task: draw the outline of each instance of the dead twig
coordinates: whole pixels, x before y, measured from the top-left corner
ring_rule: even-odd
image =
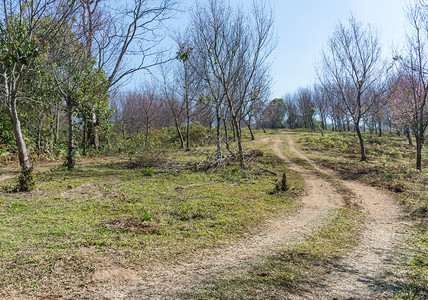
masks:
[[[271,174],[275,176],[278,176],[278,174],[274,172],[267,169],[260,168],[260,169],[262,172],[263,174],[265,172]]]
[[[216,184],[216,182],[209,182],[211,183],[197,184],[192,184],[184,186],[178,186],[174,189],[178,190],[181,190],[192,187],[197,187],[209,185]]]

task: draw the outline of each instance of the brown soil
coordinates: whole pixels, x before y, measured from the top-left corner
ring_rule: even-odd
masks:
[[[357,202],[367,217],[366,229],[358,247],[344,260],[340,264],[340,269],[330,274],[320,287],[311,289],[311,291],[293,299],[384,299],[388,296],[381,291],[382,280],[381,275],[389,268],[396,249],[399,245],[407,224],[402,221],[403,217],[399,208],[386,192],[358,182],[349,180],[343,180],[333,171],[319,167],[296,148],[290,135],[287,135],[287,141],[292,152],[312,165],[316,170],[333,178],[352,191],[357,196]]]
[[[252,264],[276,252],[280,247],[289,242],[294,241],[316,226],[329,209],[346,205],[345,200],[328,181],[321,178],[312,170],[291,164],[292,169],[300,173],[307,185],[308,195],[303,198],[301,211],[291,216],[283,216],[276,220],[266,223],[260,233],[238,241],[225,248],[204,250],[196,254],[192,260],[173,265],[162,265],[141,274],[141,281],[130,291],[116,284],[114,298],[133,299],[168,299],[187,298],[191,291],[208,287],[203,283],[226,278],[246,271]],[[321,172],[338,181],[354,194],[354,199],[368,217],[366,229],[358,247],[345,259],[340,264],[341,268],[333,272],[321,283],[298,295],[288,295],[289,299],[371,299],[384,297],[379,291],[379,276],[388,266],[405,226],[400,220],[400,210],[385,192],[376,189],[354,181],[344,181],[331,171],[320,168],[312,161],[296,149],[290,136],[286,138],[290,149],[294,154],[308,162],[317,172]],[[289,160],[280,149],[281,139],[278,135],[271,138],[272,150],[289,165]]]
[[[280,149],[281,141],[279,135],[272,138],[274,152],[303,177],[308,187],[308,195],[302,198],[302,208],[293,215],[283,216],[265,223],[259,230],[257,234],[247,236],[227,246],[216,249],[206,249],[196,253],[192,259],[177,263],[163,264],[146,269],[139,274],[140,278],[138,282],[129,282],[129,285],[124,285],[119,281],[114,282],[114,268],[112,268],[112,280],[107,280],[108,284],[97,285],[93,286],[94,292],[110,299],[167,299],[188,298],[192,291],[207,288],[206,283],[227,277],[247,270],[255,263],[267,257],[276,253],[287,243],[295,242],[321,222],[329,210],[340,206],[344,203],[342,197],[329,183],[310,171],[292,164]],[[104,268],[103,274],[109,273]]]
[[[272,143],[272,150],[295,171],[301,174],[307,185],[308,193],[302,200],[301,209],[292,215],[284,215],[265,223],[254,232],[226,246],[213,249],[206,249],[195,252],[193,258],[176,262],[153,264],[143,267],[128,268],[118,267],[115,262],[104,262],[96,265],[94,274],[86,287],[92,299],[166,299],[189,298],[193,291],[207,288],[206,283],[227,278],[248,270],[251,266],[276,253],[288,243],[295,242],[320,223],[331,209],[346,206],[345,199],[329,181],[319,176],[310,168],[305,168],[292,164],[281,150],[281,137],[276,135],[269,139]],[[379,275],[386,269],[403,232],[405,225],[400,219],[401,215],[399,209],[390,198],[387,193],[354,181],[345,181],[332,171],[321,168],[295,148],[293,141],[288,134],[287,141],[290,149],[293,153],[311,164],[316,171],[323,173],[336,180],[354,193],[359,205],[367,216],[367,226],[359,245],[347,258],[340,262],[340,268],[328,275],[328,278],[303,294],[286,296],[290,299],[377,299],[384,297],[379,292]],[[113,226],[122,226],[124,230],[143,230],[140,223],[136,224],[130,220],[118,220]],[[18,174],[2,173],[0,180],[5,176],[15,176]]]

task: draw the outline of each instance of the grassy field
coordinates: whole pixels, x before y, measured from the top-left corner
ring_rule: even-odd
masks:
[[[95,270],[106,264],[136,268],[160,261],[173,261],[177,258],[183,259],[197,249],[222,245],[241,236],[246,232],[253,231],[267,219],[294,211],[299,205],[297,200],[304,191],[302,180],[275,157],[268,155],[252,159],[247,170],[241,171],[234,161],[214,172],[202,172],[193,170],[192,165],[204,157],[201,152],[210,152],[211,148],[202,148],[190,152],[167,150],[163,152],[168,167],[146,167],[148,161],[158,160],[160,156],[128,159],[116,157],[81,160],[75,170],[70,172],[60,166],[38,175],[37,190],[29,193],[17,193],[12,190],[16,179],[0,182],[0,297],[7,297],[14,294],[82,297],[90,295],[86,289],[86,284]],[[261,169],[268,169],[278,173],[286,172],[292,189],[286,194],[272,194],[278,179]],[[263,147],[263,144],[250,144],[249,147]]]
[[[314,229],[301,240],[286,246],[280,251],[259,264],[251,266],[249,271],[238,274],[230,275],[224,280],[208,283],[209,289],[197,293],[198,297],[192,294],[192,298],[205,299],[287,299],[287,295],[315,287],[322,281],[323,277],[334,269],[336,265],[358,242],[358,238],[364,219],[363,215],[357,211],[344,208],[331,210],[322,223]]]
[[[171,150],[147,151],[145,155],[105,156],[79,159],[77,168],[71,172],[59,166],[38,174],[37,190],[29,193],[15,193],[16,178],[0,182],[0,299],[18,295],[22,298],[92,298],[91,279],[96,272],[107,265],[139,271],[166,262],[170,264],[190,258],[195,251],[225,245],[249,233],[256,233],[264,222],[272,218],[295,212],[299,207],[299,197],[305,193],[303,179],[272,153],[270,137],[280,132],[272,131],[265,134],[257,132],[258,142],[252,142],[246,137],[245,149],[262,149],[264,157],[253,157],[244,171],[240,170],[237,161],[231,161],[219,168],[205,172],[195,170],[195,164],[206,158],[206,154],[213,152],[213,147],[200,147],[191,151]],[[404,137],[388,135],[381,138],[367,134],[368,162],[359,162],[357,137],[352,133],[312,133],[298,132],[293,135],[298,146],[316,162],[340,172],[344,178],[359,180],[388,190],[407,211],[413,226],[402,252],[402,258],[391,271],[392,280],[399,278],[396,297],[400,299],[422,299],[427,294],[428,270],[427,246],[428,165],[425,160],[425,171],[417,172],[414,168],[414,148],[407,145]],[[350,207],[331,210],[322,223],[293,244],[285,245],[282,250],[263,261],[255,263],[239,274],[230,274],[221,280],[207,283],[208,289],[197,290],[188,297],[204,299],[230,299],[277,298],[296,290],[310,288],[335,268],[337,262],[356,246],[365,221],[364,214],[357,209]],[[290,191],[282,194],[272,193],[283,172],[287,174]],[[296,163],[307,169],[312,167],[305,161],[292,156],[284,144],[282,150]],[[331,181],[335,189],[344,197],[349,192],[337,182]],[[277,176],[265,171],[276,172]],[[326,176],[318,175],[329,181]]]
[[[423,150],[423,171],[419,172],[415,168],[416,148],[408,144],[408,140],[403,136],[398,136],[388,133],[381,137],[367,132],[364,136],[366,142],[368,157],[367,163],[359,161],[359,146],[356,134],[351,132],[327,132],[324,137],[319,133],[308,133],[300,132],[295,135],[295,140],[301,149],[315,161],[327,167],[337,170],[346,179],[356,179],[381,188],[389,190],[398,203],[407,211],[410,221],[414,224],[408,233],[408,238],[402,252],[402,257],[395,270],[396,276],[402,279],[402,291],[397,294],[397,298],[412,299],[422,299],[428,296],[428,174],[427,146]]]

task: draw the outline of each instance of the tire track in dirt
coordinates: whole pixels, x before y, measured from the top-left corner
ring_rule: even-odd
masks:
[[[385,192],[370,186],[354,181],[342,180],[334,171],[325,169],[318,166],[295,147],[294,142],[288,133],[287,140],[290,150],[300,158],[305,160],[316,170],[329,176],[355,193],[357,203],[367,217],[365,230],[359,244],[346,259],[340,262],[340,268],[329,275],[321,285],[302,295],[298,296],[292,299],[335,299],[339,300],[346,299],[385,299],[387,296],[382,288],[383,283],[380,276],[390,265],[396,249],[399,245],[406,225],[402,220],[403,215],[398,206]]]
[[[272,150],[286,163],[290,163],[292,169],[300,173],[307,185],[308,193],[302,200],[302,208],[296,213],[292,215],[282,216],[274,220],[267,221],[261,228],[258,234],[245,237],[225,247],[204,250],[196,252],[193,259],[175,264],[155,266],[151,269],[138,273],[139,280],[126,287],[124,284],[114,284],[113,278],[107,276],[107,280],[99,283],[98,292],[108,299],[167,299],[188,298],[195,291],[207,288],[206,284],[226,277],[230,274],[234,274],[248,270],[253,263],[260,261],[277,252],[288,242],[294,242],[315,227],[320,222],[330,209],[341,206],[342,198],[331,184],[307,170],[291,164],[282,152],[280,148],[281,138],[277,136],[272,139]],[[103,270],[104,274],[109,271]]]
[[[9,179],[17,178],[20,174],[20,169],[19,169],[15,166],[10,165],[0,169],[0,182],[5,181]],[[44,172],[57,165],[56,163],[48,163],[40,166],[36,168],[35,172],[38,173]]]
[[[19,172],[13,172],[9,171],[6,173],[4,173],[0,175],[0,182],[10,179],[17,177],[19,174]]]

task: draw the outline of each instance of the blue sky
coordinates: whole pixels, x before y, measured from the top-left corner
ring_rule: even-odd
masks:
[[[405,11],[408,1],[401,0],[293,0],[272,0],[271,2],[274,7],[276,27],[278,34],[278,44],[272,58],[272,73],[274,80],[273,97],[281,97],[287,92],[292,92],[301,86],[312,85],[315,79],[314,65],[320,57],[320,53],[334,30],[335,25],[340,21],[345,22],[351,13],[359,20],[377,27],[380,33],[385,57],[390,59],[393,44],[397,47],[403,43],[405,32],[404,27],[406,22],[405,17]]]
[[[416,0],[256,0],[270,3],[275,16],[275,26],[278,38],[278,44],[270,59],[272,65],[271,70],[273,80],[272,97],[283,97],[285,93],[290,93],[301,87],[311,86],[315,79],[315,64],[320,58],[320,54],[333,32],[336,25],[339,21],[346,22],[351,13],[360,21],[370,24],[379,30],[383,46],[384,58],[392,58],[391,50],[393,46],[400,48],[403,43],[405,32],[404,27],[406,26],[405,11],[408,3]],[[188,20],[188,14],[178,14],[175,19],[169,22],[172,27],[171,31],[185,30]],[[231,6],[243,5],[245,7],[251,7],[252,0],[229,0]],[[133,77],[130,84],[136,86],[142,79],[147,78],[148,73],[144,72]],[[193,9],[196,0],[180,0],[183,9]],[[206,0],[198,0],[197,2],[203,2]]]

